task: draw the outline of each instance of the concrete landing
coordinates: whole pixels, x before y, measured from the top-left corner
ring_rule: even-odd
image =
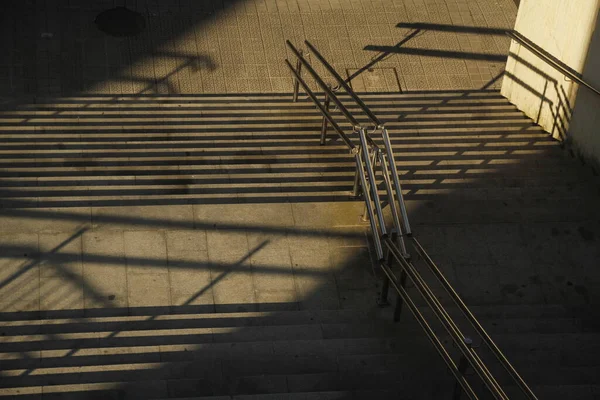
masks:
[[[348,76],[361,72],[351,81],[357,91],[394,91],[450,89],[479,89],[486,85],[498,87],[509,46],[508,37],[422,30],[415,34],[412,28],[397,28],[398,23],[427,23],[513,29],[517,8],[512,0],[482,0],[478,1],[372,0],[347,1],[331,0],[214,0],[128,1],[121,0],[73,1],[8,0],[2,2],[2,33],[0,37],[0,91],[1,95],[70,95],[75,93],[130,94],[248,93],[287,92],[291,90],[290,74],[283,61],[288,55],[285,44],[286,38],[301,46],[304,39],[310,39],[341,73]],[[128,38],[111,37],[97,29],[94,20],[100,12],[122,4],[144,15],[147,28],[139,35]]]
[[[134,207],[101,207],[61,209],[13,210],[1,215],[3,256],[0,295],[2,312],[102,308],[130,308],[133,312],[140,307],[197,306],[204,311],[250,311],[254,310],[324,308],[332,309],[372,304],[375,291],[364,224],[359,220],[360,204],[307,204],[226,205]]]

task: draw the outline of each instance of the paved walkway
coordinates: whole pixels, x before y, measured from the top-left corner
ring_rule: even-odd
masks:
[[[282,61],[286,57],[285,38],[299,44],[307,37],[335,62],[337,70],[349,74],[371,63],[381,52],[364,49],[391,47],[409,37],[399,48],[412,50],[388,55],[351,82],[357,90],[373,91],[475,89],[500,83],[492,79],[504,69],[497,55],[506,55],[509,43],[504,37],[424,31],[412,36],[413,30],[396,28],[397,23],[455,24],[482,27],[511,27],[517,10],[512,0],[484,1],[318,1],[128,1],[126,5],[145,14],[148,26],[142,35],[127,39],[112,38],[100,33],[92,23],[96,14],[122,2],[86,1],[3,1],[2,47],[1,90],[11,96],[45,96],[79,93],[126,94],[185,93],[290,92],[291,81]],[[370,257],[365,224],[359,220],[361,203],[344,203],[189,205],[145,207],[88,207],[61,209],[3,210],[0,215],[2,258],[0,266],[0,312],[70,309],[161,306],[204,306],[218,310],[278,306],[286,307],[331,308],[371,305],[376,290],[368,266]],[[477,213],[468,205],[442,202],[421,204],[415,224],[430,224],[419,228],[439,263],[448,267],[462,294],[478,303],[545,302],[589,303],[597,288],[594,269],[598,224],[592,196],[586,196],[586,207],[563,208],[561,193],[551,208],[528,204],[527,215],[511,214],[501,207],[491,211],[488,200],[478,203]],[[584,170],[574,166],[571,177],[586,190],[593,187]],[[449,113],[445,120],[430,127],[454,130]],[[39,135],[47,133],[42,122],[27,120]],[[476,280],[491,290],[484,298],[470,280]],[[460,175],[471,167],[448,161]],[[487,239],[476,248],[471,245],[482,237]],[[10,140],[24,140],[18,132]],[[459,271],[466,264],[473,273]],[[496,223],[512,216],[506,225]],[[526,141],[528,132],[519,130]],[[536,175],[528,169],[523,175]]]
[[[246,311],[281,309],[333,309],[373,305],[376,281],[372,279],[365,226],[357,216],[360,212],[360,203],[283,204],[261,205],[196,205],[143,207],[88,207],[60,209],[14,210],[0,213],[2,258],[0,266],[0,311],[77,310],[97,308],[128,308],[133,311],[142,307],[188,306],[192,310],[205,312]]]
[[[286,38],[301,46],[304,39],[309,39],[333,62],[338,71],[349,76],[366,66],[370,67],[351,81],[357,91],[380,91],[454,89],[477,89],[483,86],[498,87],[499,81],[494,80],[503,70],[510,41],[504,37],[423,30],[413,36],[414,29],[396,27],[400,23],[423,23],[512,28],[517,13],[513,0],[311,0],[198,0],[149,1],[7,0],[0,7],[3,19],[0,37],[0,93],[15,95],[63,95],[83,92],[104,94],[286,92],[291,88],[290,74],[283,61],[286,57]],[[123,4],[145,15],[147,27],[140,35],[130,38],[114,38],[101,33],[93,22],[97,14],[106,9]]]

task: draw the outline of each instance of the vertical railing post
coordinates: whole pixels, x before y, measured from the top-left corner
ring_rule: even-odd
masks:
[[[402,191],[393,152],[390,138],[387,129],[383,128],[382,131],[382,136],[384,143],[384,147],[386,151],[387,155],[387,161],[388,161],[394,187],[399,204],[402,218],[402,222],[404,226],[404,233],[409,236],[412,235],[412,231],[410,225]]]
[[[380,307],[387,307],[389,304],[388,298],[389,288],[389,283],[390,285],[389,278],[385,275],[382,279],[382,286],[380,294],[377,301],[377,305]]]
[[[365,222],[369,220],[369,216],[368,211],[366,203],[363,208],[363,211],[361,219],[364,223]],[[369,153],[368,158],[371,159],[372,149],[369,149],[368,152]],[[368,191],[369,189],[369,187],[363,187],[363,193],[364,195],[364,191]],[[369,182],[369,177],[367,176],[366,178],[368,183],[371,184],[370,180]]]
[[[365,168],[363,165],[363,159],[369,160],[368,150],[363,147],[365,143],[361,143],[361,149],[357,148],[353,150],[355,157],[357,168],[363,189],[364,199],[368,214],[376,252],[378,261],[384,260],[384,255],[376,219],[375,213],[373,206],[371,195],[369,191],[369,184],[365,172]],[[356,131],[364,138],[364,132],[360,129]],[[367,164],[368,167],[371,164]]]
[[[322,120],[321,134],[320,141],[320,145],[324,145],[326,144],[326,140],[328,124],[327,118],[324,116]],[[326,93],[325,96],[324,107],[329,113],[330,107],[330,99],[329,97]],[[331,86],[328,87],[331,89]]]
[[[407,251],[403,238],[402,228],[394,195],[393,186],[390,179],[388,164],[386,157],[383,152],[379,152],[379,158],[383,180],[388,197],[388,205],[390,209],[396,233],[395,238],[402,252],[403,257],[407,259],[410,257]]]
[[[300,83],[298,78],[297,77],[294,81],[294,85],[293,100],[294,103],[297,102],[299,91]],[[300,59],[298,59],[297,62],[296,66],[296,70],[298,77],[301,77],[302,63]],[[302,57],[303,53],[301,49],[299,52]]]
[[[356,169],[354,180],[352,195],[352,196],[356,198],[357,197],[360,195],[360,179],[358,169]]]
[[[461,376],[465,376],[469,363],[466,357],[462,353],[458,365],[458,371]],[[453,400],[460,400],[463,391],[461,386],[458,380],[455,384],[453,395]],[[470,351],[473,343],[472,339],[468,337],[464,337],[464,341]]]
[[[388,297],[390,284],[390,278],[385,273],[382,279],[382,287],[377,302],[378,306],[385,307],[389,305]],[[391,270],[393,265],[394,259],[393,255],[389,248],[390,247],[386,247],[385,256],[385,265]],[[391,238],[394,242],[397,238],[397,232],[392,232]]]
[[[371,159],[371,165],[374,166],[377,159],[377,152],[375,148],[371,148],[369,151],[369,155],[368,157],[370,161]],[[368,212],[366,205],[365,206],[363,214],[362,221],[367,221],[369,217]],[[368,180],[369,178],[369,184],[374,186],[375,182],[370,181],[369,175],[367,175]],[[368,190],[368,188],[364,188],[364,190]],[[374,199],[377,200],[378,202],[378,199]]]
[[[397,293],[396,300],[395,309],[394,307],[393,320],[394,322],[398,322],[400,320],[403,304],[403,300],[399,293]],[[400,275],[399,282],[401,287],[405,289],[407,278],[407,274],[404,268],[400,267],[402,268]]]

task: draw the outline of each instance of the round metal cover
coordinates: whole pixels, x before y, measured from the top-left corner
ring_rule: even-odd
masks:
[[[139,13],[123,7],[118,7],[106,10],[97,15],[95,22],[98,28],[103,32],[109,35],[119,37],[134,36],[144,30],[146,25],[144,17]]]

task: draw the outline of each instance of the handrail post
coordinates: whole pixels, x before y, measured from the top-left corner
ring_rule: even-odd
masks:
[[[394,307],[393,320],[394,322],[398,322],[400,320],[402,308],[403,308],[403,300],[399,293],[398,295],[397,293],[395,308]],[[401,266],[401,271],[399,281],[400,287],[405,288],[407,279],[407,274],[403,266]]]
[[[395,229],[397,233],[395,237],[405,258],[410,258],[405,245],[403,237],[403,233],[399,215],[394,196],[393,185],[389,177],[390,172],[388,166],[388,162],[385,155],[380,151],[378,155],[381,167],[381,171],[383,176],[383,180],[388,197],[388,204],[390,208]]]
[[[352,196],[356,198],[357,197],[360,195],[360,179],[358,169],[357,169],[355,173],[353,188]]]
[[[377,153],[376,149],[371,148],[369,151],[369,160],[371,160],[371,165],[375,165],[374,163],[376,162],[377,158]],[[363,214],[362,221],[366,222],[368,220],[369,216],[367,212],[366,204],[364,210]],[[369,171],[367,168],[367,178],[370,185],[373,185],[374,183],[370,181],[368,170]],[[363,189],[368,191],[368,188]]]
[[[390,284],[390,279],[385,273],[382,279],[382,287],[378,298],[377,303],[379,307],[385,307],[389,305],[388,297]],[[385,255],[385,264],[388,268],[392,269],[394,259],[392,253],[389,248],[386,248]],[[396,240],[398,235],[397,232],[392,232],[392,240]]]
[[[290,62],[286,59],[286,64],[294,76],[298,81],[308,96],[318,108],[322,115],[326,117],[331,125],[351,151],[357,147],[354,144],[343,131],[339,125],[335,121],[328,111],[327,112],[310,88],[297,72]]]
[[[463,355],[461,355],[458,366],[458,371],[461,376],[465,375],[469,365],[467,358]],[[461,386],[458,381],[455,384],[453,395],[453,400],[460,400],[463,391]],[[464,341],[468,348],[471,349],[473,342],[471,338],[465,336]]]
[[[373,166],[373,159],[376,163],[378,148],[373,147],[373,154],[369,154],[369,149],[367,143],[367,138],[365,128],[358,127],[357,131],[361,144],[361,148],[365,165],[365,170],[366,170],[369,182],[369,187],[371,191],[371,198],[373,199],[375,207],[375,214],[369,212],[369,217],[376,217],[382,237],[387,237],[387,230],[378,192],[376,178]],[[380,232],[376,228],[373,234]],[[365,192],[367,192],[368,188],[364,186]]]
[[[370,224],[378,260],[380,261],[384,259],[383,249],[379,235],[375,213],[373,206],[371,195],[368,190],[369,184],[365,175],[365,169],[363,165],[363,157],[369,157],[368,151],[364,149],[354,149],[357,168],[363,189],[365,205],[369,216],[369,220]],[[366,162],[368,166],[368,158]]]
[[[325,145],[326,143],[327,127],[328,129],[328,122],[325,116],[324,116],[322,120],[321,134],[320,141],[320,145]],[[325,96],[324,107],[329,113],[330,107],[330,98],[328,94],[326,92]],[[330,89],[332,88],[329,85]]]
[[[382,137],[384,142],[384,146],[383,146],[386,151],[391,174],[399,205],[402,218],[402,222],[404,226],[404,233],[409,236],[411,236],[412,232],[408,218],[408,214],[406,208],[400,182],[390,139],[389,134],[386,128],[382,128]]]
[[[382,279],[382,287],[379,296],[377,300],[377,305],[380,307],[387,307],[389,304],[388,297],[390,282],[388,277],[384,276]]]
[[[299,78],[298,78],[296,78],[294,82],[293,103],[297,102],[299,92],[300,82]],[[300,59],[298,59],[296,65],[296,70],[298,77],[302,76],[301,75],[302,67],[302,63]],[[301,55],[303,54],[302,50],[299,50],[299,51]]]

